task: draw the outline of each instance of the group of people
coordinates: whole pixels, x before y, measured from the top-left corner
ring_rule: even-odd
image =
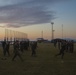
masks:
[[[32,52],[31,55],[32,56],[36,56],[36,55],[37,42],[36,41],[32,42],[29,42],[29,40],[25,41],[21,41],[17,40],[13,42],[12,47],[13,45],[13,49],[14,57],[13,55],[12,61],[14,61],[14,59],[18,56],[21,60],[22,62],[23,60],[23,59],[20,53],[21,51],[23,54],[24,50],[28,50],[30,46]],[[5,57],[7,52],[8,54],[8,56],[10,56],[10,52],[9,51],[11,43],[12,42],[7,41],[3,41],[2,44],[3,50],[3,54]]]
[[[28,50],[30,46],[32,53],[31,51],[31,56],[36,56],[36,55],[37,41],[29,42],[29,40],[25,41],[21,41],[18,40],[14,41],[12,45],[13,47],[13,51],[14,55],[12,59],[13,62],[14,60],[17,56],[21,59],[22,62],[23,60],[23,59],[20,53],[21,51],[23,54],[24,50]],[[55,39],[53,43],[55,44],[53,45],[59,49],[59,53],[54,56],[58,56],[61,55],[61,57],[63,60],[64,52],[68,52],[73,53],[74,49],[74,44],[73,40],[69,41],[68,41],[61,39]],[[9,51],[11,43],[12,42],[7,41],[3,41],[2,44],[3,50],[3,54],[5,57],[7,53],[8,55],[9,56],[10,56],[10,52]]]
[[[9,41],[5,42],[7,41],[2,41],[2,46],[3,50],[3,54],[5,57],[7,52],[8,54],[9,57],[10,55],[9,51],[10,43]]]
[[[64,52],[68,52],[73,53],[74,49],[74,42],[75,41],[71,40],[70,41],[64,40],[59,39],[57,40],[58,39],[54,40],[54,45],[56,48],[57,46],[60,51],[59,53],[54,56],[62,55],[61,56],[61,57],[63,60]]]

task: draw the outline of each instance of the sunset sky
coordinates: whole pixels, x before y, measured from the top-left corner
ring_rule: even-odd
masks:
[[[0,38],[1,40],[4,36],[4,32],[5,28],[6,28],[17,31],[24,32],[28,34],[28,38],[32,40],[36,40],[34,39],[41,37],[41,33],[43,30],[43,36],[45,39],[49,39],[50,40],[52,36],[51,35],[52,28],[51,27],[51,22],[54,22],[54,30],[55,30],[54,34],[54,38],[62,38],[62,23],[63,25],[63,37],[66,38],[74,38],[75,40],[76,36],[76,32],[75,34],[76,30],[76,0],[0,0]]]

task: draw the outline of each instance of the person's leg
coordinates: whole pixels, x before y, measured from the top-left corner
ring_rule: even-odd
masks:
[[[18,55],[21,60],[22,62],[23,60],[23,59],[20,54],[19,52]]]
[[[62,51],[61,49],[60,52],[54,56],[58,56],[61,55]]]
[[[6,48],[4,48],[4,56],[6,56]]]
[[[15,52],[14,58],[13,56],[12,60],[13,62],[16,57],[17,55]]]
[[[64,52],[62,52],[62,58],[61,56],[62,60],[64,56]]]
[[[32,48],[32,52],[31,56],[35,55],[34,54],[34,50]]]
[[[7,52],[9,57],[10,56],[9,49],[8,47]]]

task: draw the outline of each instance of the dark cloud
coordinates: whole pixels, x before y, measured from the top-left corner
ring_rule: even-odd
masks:
[[[41,24],[45,23],[49,23],[51,20],[55,19],[55,12],[51,10],[50,11],[46,9],[49,9],[45,7],[49,5],[48,4],[50,5],[51,4],[58,1],[62,1],[60,0],[7,0],[7,3],[3,2],[5,3],[1,6],[0,7],[0,23],[7,23],[6,26],[9,27],[16,27],[14,28],[30,25]],[[2,0],[4,1],[6,0]]]

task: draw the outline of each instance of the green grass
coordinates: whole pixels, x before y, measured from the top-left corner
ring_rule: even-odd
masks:
[[[15,59],[15,61],[12,61],[13,54],[13,50],[14,49],[10,48],[11,55],[9,58],[7,55],[7,60],[1,60],[1,58],[3,58],[2,48],[0,48],[0,75],[76,75],[76,46],[73,54],[71,53],[65,53],[64,58],[62,61],[61,56],[55,57],[55,53],[56,55],[59,51],[58,48],[54,48],[53,44],[47,43],[40,43],[39,42],[38,47],[36,51],[37,53],[37,57],[31,57],[31,52],[30,48],[29,50],[24,52],[22,55],[22,56],[24,60],[24,62],[20,62],[22,61],[18,58]]]

